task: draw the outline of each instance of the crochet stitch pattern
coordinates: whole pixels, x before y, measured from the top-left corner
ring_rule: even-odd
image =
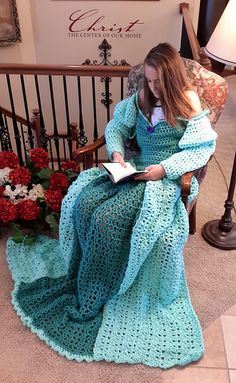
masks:
[[[7,257],[15,283],[12,302],[23,323],[55,350],[69,359],[92,361],[104,360],[119,363],[141,363],[154,367],[168,368],[177,365],[184,365],[200,358],[203,353],[203,341],[200,325],[191,304],[184,272],[183,249],[188,237],[188,216],[181,199],[179,181],[180,175],[205,165],[215,148],[216,133],[210,127],[207,110],[189,120],[179,119],[179,125],[174,129],[164,121],[157,122],[151,135],[146,129],[148,121],[137,106],[137,94],[118,103],[106,130],[107,149],[110,158],[114,150],[124,154],[124,140],[133,136],[135,130],[140,151],[133,161],[139,170],[154,163],[161,163],[165,169],[167,176],[159,181],[138,182],[132,181],[114,185],[102,169],[95,168],[82,172],[71,186],[63,201],[60,225],[60,241],[52,240],[42,236],[30,251],[21,244],[14,244],[10,238],[7,244]],[[198,184],[195,180],[191,193],[191,198],[198,193]],[[34,254],[31,265],[24,269],[32,250]],[[16,261],[19,253],[22,261]]]

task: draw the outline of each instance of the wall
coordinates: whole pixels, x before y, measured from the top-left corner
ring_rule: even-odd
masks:
[[[21,33],[22,42],[18,42],[13,44],[0,46],[0,63],[35,63],[36,60],[34,35],[32,23],[31,9],[30,4],[30,0],[16,0]]]
[[[179,6],[180,0],[140,1],[108,1],[48,0],[16,0],[23,42],[0,48],[0,62],[37,63],[65,63],[81,64],[86,58],[98,59],[98,46],[105,37],[112,46],[112,60],[124,58],[131,64],[141,61],[148,50],[159,42],[168,40],[179,50],[181,33],[182,17],[179,13]],[[74,30],[83,29],[89,29],[95,20],[100,19],[89,31],[85,30],[76,37],[69,36],[70,15],[77,10],[77,12],[73,17],[84,15],[82,19],[73,25]],[[191,14],[194,25],[197,25],[199,6],[200,0],[189,0]],[[113,33],[110,28],[123,28],[122,33]],[[127,27],[138,19],[138,22],[127,32]],[[92,28],[98,31],[92,34]],[[103,26],[107,31],[101,31]]]

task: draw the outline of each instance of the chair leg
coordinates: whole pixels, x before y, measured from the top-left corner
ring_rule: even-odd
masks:
[[[196,230],[196,202],[195,202],[191,211],[189,215],[189,233],[191,234],[195,234]]]

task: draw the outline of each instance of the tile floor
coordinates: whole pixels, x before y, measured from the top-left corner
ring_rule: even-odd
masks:
[[[235,304],[219,318],[207,328],[204,332],[205,353],[203,358],[197,362],[193,363],[187,367],[181,368],[174,368],[164,372],[162,383],[236,383],[236,304]]]

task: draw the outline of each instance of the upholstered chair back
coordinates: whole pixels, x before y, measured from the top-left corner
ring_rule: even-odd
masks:
[[[216,123],[223,109],[226,99],[228,92],[228,88],[226,80],[217,74],[206,69],[196,61],[190,59],[182,58],[186,69],[187,75],[196,92],[198,93],[203,109],[209,109],[210,114],[209,115],[210,120],[213,125]],[[128,96],[130,96],[143,86],[144,64],[138,64],[132,68],[129,74],[128,81]]]

